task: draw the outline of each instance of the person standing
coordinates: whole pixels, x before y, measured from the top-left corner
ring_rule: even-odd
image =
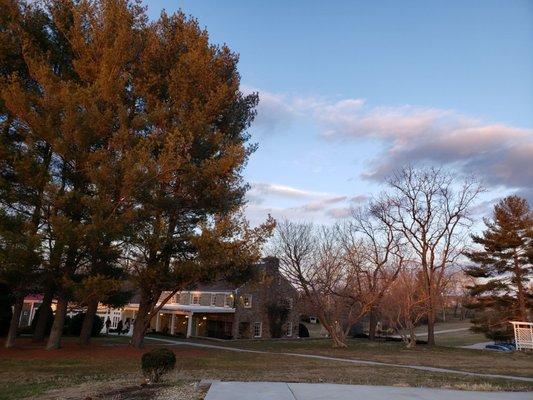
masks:
[[[121,335],[123,328],[123,322],[124,321],[120,320],[117,325],[117,331],[118,335]]]
[[[109,315],[105,323],[106,329],[106,334],[109,334],[109,330],[111,325],[111,321],[109,317]]]

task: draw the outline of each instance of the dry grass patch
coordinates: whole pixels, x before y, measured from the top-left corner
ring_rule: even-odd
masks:
[[[274,352],[280,352],[310,354],[333,357],[356,359],[406,365],[418,365],[452,369],[470,372],[533,377],[533,354],[520,352],[506,353],[445,347],[440,346],[432,347],[421,345],[413,349],[407,349],[402,343],[394,342],[372,342],[365,339],[353,339],[349,341],[349,347],[344,349],[332,349],[330,341],[322,339],[314,340],[276,340],[238,341],[222,343],[221,345]]]
[[[42,399],[78,399],[90,396],[94,399],[151,398],[155,399],[178,398],[174,393],[189,393],[193,383],[203,379],[247,381],[320,382],[352,384],[387,385],[466,389],[506,390],[533,390],[533,383],[496,379],[490,379],[389,367],[358,365],[343,362],[301,358],[288,355],[245,353],[223,350],[193,348],[185,346],[169,346],[176,354],[178,368],[167,376],[163,384],[143,390],[138,387],[142,379],[140,368],[140,357],[145,350],[135,350],[124,344],[99,341],[88,347],[81,347],[67,340],[66,347],[58,351],[47,351],[22,341],[22,348],[9,350],[0,349],[0,399],[8,400],[32,397]],[[313,350],[328,352],[324,343],[318,343]],[[196,393],[181,396],[184,400],[196,400]],[[262,346],[280,348],[281,344],[264,342]]]

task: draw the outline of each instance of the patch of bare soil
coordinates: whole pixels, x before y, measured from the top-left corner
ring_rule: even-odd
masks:
[[[143,353],[155,347],[165,347],[165,344],[150,344],[141,349],[136,349],[124,343],[103,343],[97,342],[84,346],[77,344],[77,338],[73,338],[67,337],[62,340],[62,348],[52,351],[46,350],[43,343],[33,343],[30,338],[18,338],[16,347],[8,349],[4,348],[2,343],[0,343],[0,357],[8,358],[25,359],[29,360],[34,359],[42,360],[53,359],[77,359],[90,358],[96,360],[108,360],[111,358],[122,360],[140,359]],[[182,357],[192,357],[207,353],[202,349],[187,348],[181,347],[178,349],[170,348]]]

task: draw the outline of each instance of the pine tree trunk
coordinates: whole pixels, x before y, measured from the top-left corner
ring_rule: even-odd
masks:
[[[51,330],[49,338],[47,344],[46,348],[49,350],[54,349],[59,349],[61,346],[61,340],[67,311],[68,301],[66,296],[62,294],[58,298],[57,306],[53,324]]]
[[[144,338],[152,317],[151,313],[154,303],[154,302],[148,299],[141,295],[141,301],[140,299],[139,309],[135,319],[132,337],[130,343],[131,346],[137,348],[142,348],[144,344]]]
[[[524,289],[522,279],[522,271],[519,262],[518,257],[515,253],[514,260],[514,266],[516,278],[517,292],[518,304],[519,312],[518,319],[521,321],[527,321],[526,295]]]
[[[33,342],[42,342],[46,334],[46,330],[51,310],[50,308],[52,303],[54,293],[53,289],[49,289],[45,292],[42,303],[40,307],[39,317],[37,321],[33,335]]]
[[[376,336],[376,333],[377,321],[375,309],[372,309],[369,314],[369,340],[374,341]]]
[[[97,298],[90,300],[87,305],[87,310],[83,322],[79,340],[80,345],[87,345],[90,343],[91,335],[95,317],[98,307],[98,303],[99,303]]]
[[[8,334],[6,339],[5,346],[6,348],[10,348],[14,346],[17,335],[17,331],[24,302],[24,296],[18,296],[15,300],[12,317],[10,323]]]

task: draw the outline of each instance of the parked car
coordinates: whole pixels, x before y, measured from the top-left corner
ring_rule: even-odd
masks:
[[[514,350],[508,346],[507,346],[504,344],[490,344],[485,346],[486,349],[494,350],[499,351],[506,352],[510,352]]]

